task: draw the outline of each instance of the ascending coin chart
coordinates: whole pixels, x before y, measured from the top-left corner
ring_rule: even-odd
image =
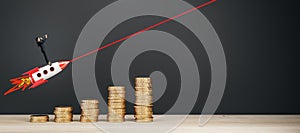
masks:
[[[200,9],[149,30],[120,42],[116,45],[80,60],[73,63],[72,68],[72,75],[73,83],[76,95],[79,101],[85,98],[94,98],[99,100],[99,107],[106,115],[107,111],[107,86],[126,86],[126,105],[127,113],[133,113],[135,97],[134,81],[135,77],[151,76],[153,87],[153,102],[154,122],[141,124],[129,121],[121,124],[101,123],[94,123],[98,128],[108,132],[114,132],[130,130],[132,128],[124,128],[124,126],[132,127],[136,130],[146,132],[144,127],[150,127],[152,132],[165,132],[170,131],[177,127],[187,116],[193,109],[202,110],[202,114],[213,114],[216,110],[220,102],[224,91],[226,80],[226,63],[225,56],[221,42],[215,30],[206,17],[202,14]],[[89,51],[100,47],[145,28],[170,18],[195,7],[184,1],[177,1],[169,0],[165,1],[157,0],[120,0],[110,4],[99,11],[87,22],[79,36],[74,51],[73,58],[77,57]],[[210,115],[199,115],[200,121],[200,126],[204,124],[210,119]],[[177,119],[167,120],[167,114],[181,114]],[[166,126],[160,127],[161,123],[167,123]],[[156,117],[155,114],[166,114]]]

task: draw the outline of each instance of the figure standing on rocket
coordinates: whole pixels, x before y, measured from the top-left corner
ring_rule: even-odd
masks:
[[[7,94],[20,90],[21,88],[23,92],[27,87],[32,88],[34,88],[43,84],[47,82],[49,78],[50,78],[56,75],[66,68],[70,62],[71,61],[61,61],[53,63],[51,63],[48,59],[44,46],[45,42],[48,37],[46,33],[46,35],[39,37],[36,38],[36,42],[41,49],[41,50],[46,61],[47,65],[42,67],[37,67],[22,74],[22,76],[17,78],[11,79],[10,82],[15,86],[10,89],[6,92],[5,91],[4,95],[9,95]]]

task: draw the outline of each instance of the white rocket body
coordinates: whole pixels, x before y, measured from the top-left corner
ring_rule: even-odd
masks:
[[[34,84],[29,88],[34,88],[38,86],[47,82],[47,78],[48,79],[56,75],[66,68],[70,62],[71,61],[59,61],[61,62],[57,62],[50,64],[52,65],[48,65],[38,68],[38,67],[31,70],[23,74],[28,74],[30,78],[32,84]]]

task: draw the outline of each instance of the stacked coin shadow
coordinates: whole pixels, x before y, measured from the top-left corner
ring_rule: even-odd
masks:
[[[68,106],[57,106],[59,107],[55,107],[54,112],[55,115],[54,122],[61,123],[65,123],[72,122],[73,117],[72,110],[73,112],[73,108]]]
[[[100,111],[99,109],[99,105],[98,107],[99,101],[97,100],[82,100],[81,103],[81,110],[82,110],[80,118],[80,122],[97,122],[98,120],[98,116]]]
[[[134,109],[135,113],[134,117],[135,117],[136,122],[153,122],[153,111],[152,106],[153,108],[152,99],[152,87],[151,78],[147,77],[138,77],[136,78],[135,79],[135,93],[136,99]]]
[[[125,120],[126,110],[125,91],[125,87],[121,86],[111,86],[109,87],[108,88],[108,113],[107,118],[108,122],[124,122]]]
[[[49,116],[47,115],[31,115],[30,118],[30,122],[35,123],[42,123],[50,121],[49,120]]]

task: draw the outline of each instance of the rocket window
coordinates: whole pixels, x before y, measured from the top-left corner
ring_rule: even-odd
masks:
[[[49,72],[46,70],[44,70],[43,73],[46,74]]]
[[[50,71],[54,71],[54,67],[52,67],[51,66]]]
[[[41,77],[41,73],[39,73],[38,72],[37,77]]]

